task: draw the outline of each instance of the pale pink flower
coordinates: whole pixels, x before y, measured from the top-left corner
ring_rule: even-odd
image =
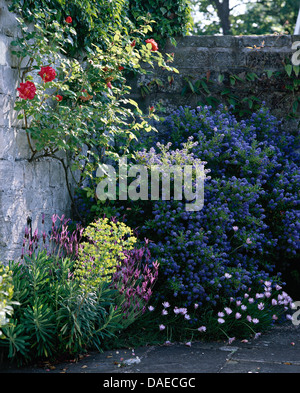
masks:
[[[225,323],[225,320],[222,318],[218,318],[218,322],[221,324]]]
[[[197,329],[199,332],[205,332],[206,331],[206,327],[204,326],[202,326]]]
[[[240,319],[241,317],[241,315],[238,311],[235,315],[236,320],[237,319]]]
[[[170,307],[170,304],[167,302],[163,302],[162,304],[164,308],[166,308]]]
[[[235,337],[231,337],[233,338],[229,338],[228,342],[229,346],[235,339]]]
[[[264,309],[264,305],[261,301],[261,303],[259,303],[257,307],[258,307],[259,310],[263,310]]]
[[[232,311],[229,307],[225,307],[224,310],[228,316],[229,315],[233,312]]]
[[[252,321],[255,325],[256,324],[260,322],[259,321],[257,318],[253,318]]]
[[[160,326],[159,324],[159,330],[161,331],[165,329],[165,327],[162,323]]]

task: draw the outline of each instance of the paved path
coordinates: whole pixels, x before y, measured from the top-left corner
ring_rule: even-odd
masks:
[[[214,373],[300,373],[300,326],[295,326],[290,322],[283,326],[275,327],[268,333],[261,335],[258,339],[253,339],[246,343],[236,340],[230,346],[225,342],[193,342],[190,347],[180,343],[167,346],[152,346],[137,348],[133,351],[129,349],[113,350],[102,353],[91,352],[76,363],[65,363],[53,365],[45,364],[41,367],[14,368],[10,366],[0,366],[0,373],[81,373],[101,373],[118,375],[131,373],[138,374],[153,374]]]

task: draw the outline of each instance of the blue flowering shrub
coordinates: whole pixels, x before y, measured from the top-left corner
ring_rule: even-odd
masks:
[[[160,132],[142,142],[145,148],[135,154],[136,162],[149,166],[164,163],[171,165],[204,163],[207,175],[204,184],[204,207],[200,211],[186,212],[184,200],[130,201],[118,201],[114,205],[116,215],[122,216],[132,228],[136,228],[141,237],[145,236],[150,239],[151,256],[160,263],[160,274],[154,290],[153,304],[147,327],[162,320],[159,330],[167,332],[171,325],[201,332],[209,325],[211,337],[221,328],[224,334],[244,334],[248,325],[248,332],[260,332],[275,321],[283,319],[292,300],[286,292],[282,292],[282,273],[292,266],[296,269],[299,249],[299,157],[296,152],[298,142],[297,136],[283,130],[280,122],[263,107],[247,119],[239,120],[221,105],[216,112],[205,106],[196,108],[180,107],[157,126]],[[168,303],[170,308],[161,308],[161,304]]]

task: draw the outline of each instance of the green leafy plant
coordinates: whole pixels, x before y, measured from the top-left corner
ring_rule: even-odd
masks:
[[[113,274],[121,263],[122,259],[125,259],[124,250],[132,250],[138,239],[133,234],[133,230],[121,222],[109,220],[105,218],[92,223],[84,230],[83,235],[87,240],[81,243],[78,258],[75,265],[75,275],[83,282],[88,281],[88,286],[97,286],[102,282],[110,282]]]
[[[9,324],[9,320],[13,313],[13,308],[14,302],[12,301],[13,295],[13,291],[14,289],[12,279],[12,273],[9,269],[9,267],[1,264],[0,267],[0,339],[4,337],[1,329]]]
[[[39,12],[34,15],[35,25],[34,30],[30,30],[24,20],[19,19],[22,36],[12,43],[15,48],[13,53],[19,60],[20,85],[18,89],[20,99],[14,104],[19,117],[23,122],[31,152],[31,160],[43,157],[51,157],[60,161],[65,171],[68,189],[74,205],[73,196],[70,187],[70,170],[73,181],[80,185],[86,177],[92,177],[98,163],[108,158],[115,159],[124,154],[129,154],[132,141],[137,139],[136,134],[142,130],[149,131],[153,129],[148,122],[148,118],[157,118],[152,110],[145,116],[134,100],[126,97],[130,92],[124,73],[127,69],[142,73],[150,72],[141,67],[142,62],[147,63],[152,67],[156,64],[168,71],[178,71],[169,66],[153,40],[146,40],[146,34],[153,30],[149,24],[132,31],[130,36],[125,26],[118,29],[108,30],[101,37],[101,45],[95,43],[86,48],[86,52],[75,57],[69,57],[66,48],[72,37],[76,37],[77,33],[70,22],[58,23],[48,9],[47,13]],[[168,62],[172,60],[172,56],[166,54]],[[64,152],[67,158],[62,158],[60,153]],[[77,171],[78,177],[72,174]]]

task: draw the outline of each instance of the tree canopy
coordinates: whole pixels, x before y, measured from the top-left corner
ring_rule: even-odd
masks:
[[[196,22],[194,26],[194,34],[202,35],[212,34],[210,35],[218,34],[249,35],[274,34],[275,32],[293,34],[299,9],[300,2],[297,0],[256,0],[238,1],[234,3],[232,0],[191,0],[195,10],[199,11],[203,17],[200,22]],[[236,13],[238,5],[245,5],[243,13]]]

